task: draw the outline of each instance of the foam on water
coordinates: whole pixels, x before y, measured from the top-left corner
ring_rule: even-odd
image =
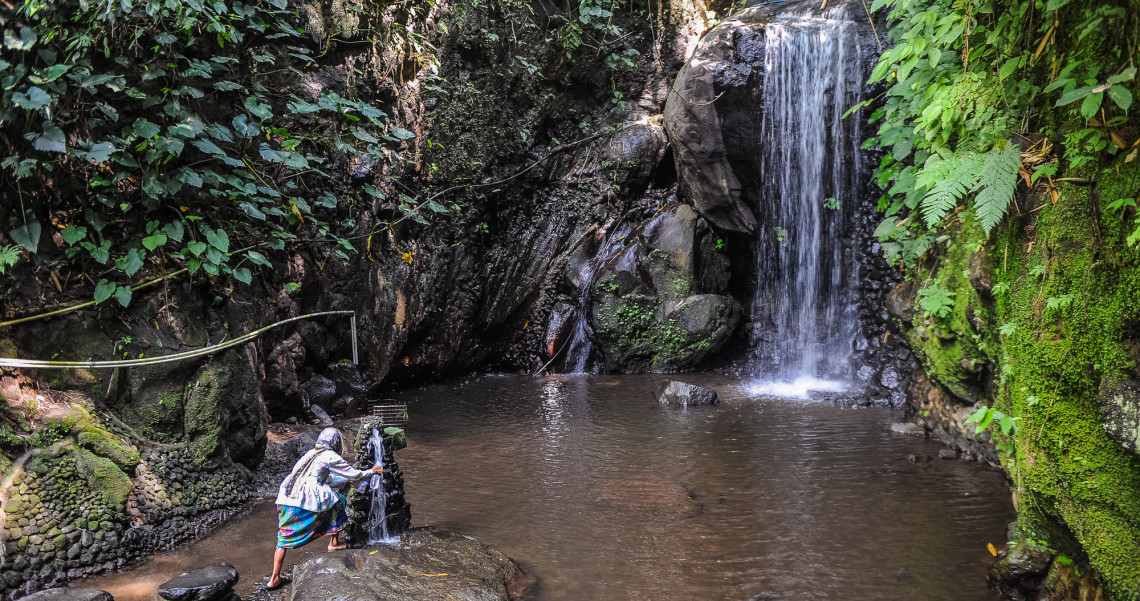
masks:
[[[752,396],[768,396],[785,398],[804,399],[811,398],[810,392],[822,392],[835,393],[844,392],[848,386],[843,382],[831,380],[825,380],[804,376],[790,382],[784,381],[768,381],[756,383],[748,387],[748,393]]]

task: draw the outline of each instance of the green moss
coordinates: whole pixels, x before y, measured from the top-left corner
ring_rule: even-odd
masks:
[[[214,361],[202,368],[198,373],[196,382],[192,384],[186,397],[184,420],[186,437],[191,449],[193,462],[199,466],[206,466],[211,459],[224,450],[223,436],[225,432],[226,399],[222,398],[226,383],[232,375],[232,368],[223,361]]]
[[[1138,167],[1117,160],[1119,171],[1089,172],[1084,176],[1099,180],[1097,188],[1064,187],[1061,201],[1032,216],[1010,220],[991,243],[967,224],[955,236],[955,245],[942,256],[935,282],[956,293],[954,315],[930,327],[945,327],[951,340],[921,335],[917,326],[909,335],[932,378],[952,391],[970,377],[962,362],[991,361],[999,368],[988,384],[994,406],[1019,420],[1014,454],[1002,458],[1017,487],[1020,537],[1041,541],[1087,561],[1116,600],[1140,598],[1140,458],[1107,437],[1097,401],[1103,383],[1136,377],[1136,358],[1129,349],[1140,331],[1140,262],[1135,251],[1125,247],[1124,238],[1133,230],[1133,217],[1106,213],[1103,207],[1116,198],[1136,196],[1132,183]],[[968,256],[984,242],[987,261],[1001,290],[990,304],[969,287]],[[1003,339],[996,330],[1003,324],[1013,324]]]
[[[109,459],[124,470],[132,470],[141,462],[138,453],[128,445],[124,444],[109,432],[96,428],[79,433],[78,440],[80,446],[89,450],[96,454]]]
[[[78,449],[75,454],[76,466],[80,474],[85,478],[91,489],[100,495],[107,503],[122,509],[131,491],[132,483],[130,477],[125,473],[111,460],[97,455],[85,449]]]

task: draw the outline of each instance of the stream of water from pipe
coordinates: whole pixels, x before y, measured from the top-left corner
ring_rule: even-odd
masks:
[[[372,545],[383,544],[393,544],[399,541],[399,537],[392,537],[389,531],[386,508],[387,502],[387,493],[383,474],[375,474],[370,478],[369,487],[371,494],[371,505],[368,519],[365,524],[365,528],[368,534],[368,544]],[[373,428],[370,440],[370,448],[373,453],[374,464],[384,468],[384,445],[382,436],[378,428]]]

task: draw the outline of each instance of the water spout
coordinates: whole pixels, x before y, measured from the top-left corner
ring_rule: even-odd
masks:
[[[369,487],[371,494],[371,504],[368,519],[364,525],[368,536],[368,545],[398,543],[398,537],[391,536],[389,532],[386,507],[387,503],[387,497],[383,474],[375,474],[370,478]],[[379,429],[373,427],[370,445],[374,458],[374,465],[384,466],[384,444]]]

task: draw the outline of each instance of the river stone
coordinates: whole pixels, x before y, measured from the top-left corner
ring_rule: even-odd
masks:
[[[238,572],[230,563],[220,562],[182,575],[170,580],[159,586],[158,593],[162,598],[168,601],[213,601],[229,597],[239,578]]]
[[[505,555],[472,538],[434,529],[420,528],[408,532],[398,546],[383,546],[376,550],[356,549],[323,554],[308,560],[294,568],[291,601],[326,601],[330,599],[360,599],[424,601],[448,600],[507,601],[520,597],[530,583],[517,564]]]
[[[95,589],[75,588],[55,588],[37,592],[22,598],[23,601],[114,601],[113,596],[105,591]]]
[[[1108,436],[1125,448],[1134,453],[1140,453],[1140,381],[1126,380],[1113,384],[1103,384],[1097,401],[1100,409],[1102,424]]]
[[[334,422],[327,412],[318,405],[310,405],[310,410],[320,425],[327,427],[333,426]]]
[[[900,434],[913,435],[923,435],[925,431],[921,426],[913,422],[892,422],[889,427],[892,432]]]
[[[659,403],[684,406],[697,405],[716,405],[718,401],[718,396],[716,392],[710,389],[696,385],[672,380],[664,380],[658,387],[657,395]]]

